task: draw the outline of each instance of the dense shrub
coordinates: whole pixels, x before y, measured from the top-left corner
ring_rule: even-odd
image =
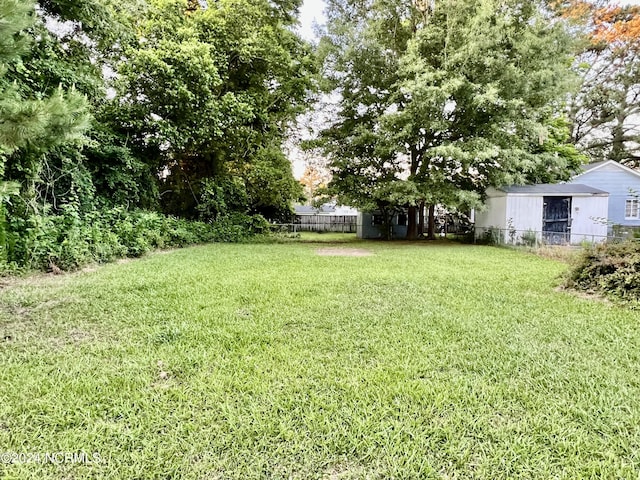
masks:
[[[566,286],[582,290],[600,293],[611,297],[633,302],[640,302],[640,241],[629,240],[622,243],[612,244],[600,244],[586,248],[582,254],[578,256],[566,279]]]
[[[72,205],[62,206],[59,213],[33,216],[26,220],[16,217],[7,222],[4,245],[0,246],[4,254],[0,263],[0,272],[8,272],[23,269],[60,270],[72,270],[91,262],[108,262],[120,257],[138,257],[153,249],[160,248],[181,247],[194,244],[219,241],[224,242],[239,242],[266,231],[268,224],[262,217],[237,214],[224,217],[213,223],[185,220],[143,210],[129,211],[120,207],[92,211],[83,215]]]

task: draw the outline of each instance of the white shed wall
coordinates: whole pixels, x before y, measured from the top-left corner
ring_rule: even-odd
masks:
[[[572,220],[571,227],[571,243],[579,243],[583,241],[602,241],[606,239],[608,227],[607,223],[602,220],[607,218],[608,214],[608,202],[609,198],[605,196],[593,196],[589,197],[573,197],[571,216]]]
[[[476,227],[485,228],[493,227],[505,229],[506,227],[507,196],[501,196],[497,197],[488,197],[485,204],[485,210],[482,211],[478,210],[475,211],[475,223]]]
[[[509,195],[508,200],[506,213],[507,223],[510,219],[513,227],[517,232],[517,237],[520,237],[522,233],[529,230],[537,232],[542,230],[542,222],[543,200],[543,196],[523,196]]]

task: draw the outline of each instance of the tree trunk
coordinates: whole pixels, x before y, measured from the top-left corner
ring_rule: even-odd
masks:
[[[417,238],[418,231],[416,219],[417,210],[417,206],[410,206],[408,209],[407,230],[406,237],[407,240],[416,240]]]
[[[610,155],[610,158],[618,162],[624,162],[625,153],[625,144],[624,146],[625,137],[624,133],[625,127],[624,123],[626,119],[626,115],[621,115],[616,118],[616,124],[612,129],[612,147]]]
[[[391,216],[389,210],[385,208],[380,208],[380,211],[383,217],[382,234],[384,240],[391,240],[391,229],[392,231]]]
[[[418,237],[422,238],[424,236],[425,226],[424,209],[425,211],[425,202],[426,201],[422,200],[419,205],[419,210],[418,231]]]
[[[429,205],[428,224],[428,237],[426,237],[430,240],[435,240],[436,236],[435,235],[435,205]]]

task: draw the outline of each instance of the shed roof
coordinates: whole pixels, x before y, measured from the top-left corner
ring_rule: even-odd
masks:
[[[562,195],[589,194],[608,195],[608,192],[596,188],[581,184],[537,184],[533,185],[525,185],[521,186],[513,185],[500,188],[500,190],[508,194],[519,194],[530,195],[543,194],[552,196],[555,195]]]

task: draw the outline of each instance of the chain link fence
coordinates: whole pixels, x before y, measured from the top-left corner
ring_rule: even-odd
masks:
[[[476,227],[474,237],[476,243],[485,243],[495,245],[522,246],[535,248],[537,247],[553,245],[565,246],[601,243],[618,243],[629,240],[640,240],[632,235],[602,235],[586,234],[571,232],[557,232],[526,230],[507,229],[492,227]]]
[[[629,240],[640,241],[639,237],[634,237],[633,231],[622,233],[617,231],[613,234],[603,235],[586,234],[571,232],[551,232],[491,227],[476,227],[462,233],[446,232],[439,230],[435,235],[472,243],[482,243],[494,245],[515,246],[529,247],[534,248],[548,246],[578,246],[588,244],[605,243],[618,243]],[[354,222],[324,222],[308,223],[288,223],[270,224],[270,233],[283,234],[297,234],[303,232],[328,233],[357,233],[358,224]]]

